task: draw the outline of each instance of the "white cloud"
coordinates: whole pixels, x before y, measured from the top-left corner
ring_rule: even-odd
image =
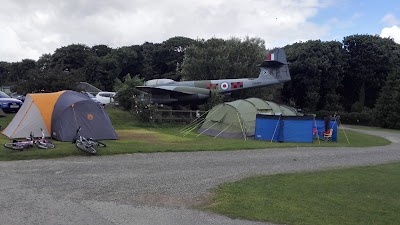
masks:
[[[321,26],[308,22],[310,18],[316,15],[319,8],[325,6],[329,0],[288,0],[284,1],[266,0],[250,0],[246,1],[236,0],[206,0],[202,1],[190,0],[158,1],[136,0],[129,1],[121,0],[110,1],[106,0],[67,0],[51,1],[45,0],[29,1],[7,0],[2,2],[0,10],[0,26],[1,32],[0,61],[19,61],[25,58],[38,59],[42,54],[51,53],[57,48],[75,43],[81,43],[90,46],[98,44],[104,44],[115,47],[138,44],[142,44],[146,41],[159,43],[175,36],[183,36],[195,39],[200,38],[208,39],[212,37],[223,38],[237,37],[242,38],[246,36],[257,37],[265,40],[268,48],[290,44],[299,40],[320,39],[330,31],[327,26]]]
[[[391,26],[393,27],[387,27],[382,29],[380,37],[388,37],[393,38],[393,39],[395,42],[400,44],[400,27],[396,26]]]
[[[393,14],[386,14],[380,21],[387,24],[392,27],[386,27],[382,29],[380,36],[383,37],[388,37],[392,38],[395,42],[400,44],[400,20]]]
[[[396,17],[395,15],[391,14],[386,14],[381,20],[381,22],[385,23],[389,25],[396,25],[400,24],[400,22]]]
[[[24,45],[24,41],[20,40],[17,33],[12,29],[9,27],[0,27],[0,41],[1,45],[0,50],[0,61],[11,61],[16,59],[21,60],[27,58],[33,59],[38,57],[41,53],[36,49]]]

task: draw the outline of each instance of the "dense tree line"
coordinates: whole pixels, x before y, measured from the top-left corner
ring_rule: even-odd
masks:
[[[14,90],[23,93],[57,91],[67,89],[75,89],[77,81],[85,81],[103,90],[112,91],[116,88],[130,96],[138,94],[131,87],[141,81],[160,78],[179,80],[222,79],[227,78],[258,77],[257,65],[265,59],[267,52],[264,41],[258,38],[247,38],[243,40],[235,38],[225,40],[216,38],[195,40],[183,37],[173,37],[161,43],[147,43],[113,49],[105,45],[96,45],[92,47],[81,44],[74,44],[57,49],[53,54],[44,54],[37,61],[28,59],[12,63],[0,62],[0,85],[14,85]],[[288,45],[284,47],[288,58],[292,81],[288,83],[259,89],[253,89],[232,93],[229,100],[251,97],[258,97],[283,103],[312,112],[325,111],[355,112],[364,115],[372,115],[369,121],[384,127],[400,128],[399,118],[400,112],[399,90],[400,82],[400,46],[391,39],[372,35],[353,35],[344,38],[342,42],[313,40]],[[129,102],[129,96],[123,100]]]

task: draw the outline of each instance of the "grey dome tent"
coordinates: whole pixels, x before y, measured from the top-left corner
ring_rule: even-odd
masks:
[[[101,106],[84,94],[69,90],[50,93],[28,94],[23,105],[10,123],[2,132],[5,135],[10,138],[21,138],[28,137],[31,131],[36,136],[41,136],[41,129],[43,129],[46,137],[52,137],[60,141],[71,141],[74,137],[78,127],[82,127],[81,135],[101,140],[108,139],[119,139],[112,125],[108,115]]]

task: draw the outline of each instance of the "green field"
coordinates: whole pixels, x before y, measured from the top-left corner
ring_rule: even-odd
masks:
[[[400,224],[400,163],[376,166],[316,172],[288,174],[264,176],[249,178],[237,182],[224,184],[214,190],[214,198],[210,205],[204,206],[203,209],[226,215],[230,217],[269,222],[280,224],[305,225],[322,225],[326,224],[335,225],[375,224]]]
[[[132,153],[169,152],[192,151],[217,151],[247,149],[283,148],[290,147],[320,147],[318,146],[339,147],[350,146],[355,147],[378,146],[386,145],[390,143],[388,140],[382,138],[350,131],[339,130],[338,135],[338,142],[324,142],[324,141],[312,143],[278,143],[266,141],[215,138],[202,135],[198,136],[195,130],[186,135],[181,134],[182,126],[150,126],[136,123],[133,117],[127,112],[122,111],[118,109],[107,109],[115,129],[120,138],[119,140],[103,141],[107,144],[106,148],[99,149],[98,155],[106,155]],[[74,155],[87,156],[69,142],[61,142],[55,141],[56,149],[45,150],[33,148],[22,152],[10,150],[3,147],[0,150],[0,160],[14,160],[64,157]],[[0,123],[4,128],[10,122],[13,116],[11,113],[4,117],[0,117]],[[10,141],[6,136],[0,135],[0,145]],[[347,142],[346,135],[350,143]]]

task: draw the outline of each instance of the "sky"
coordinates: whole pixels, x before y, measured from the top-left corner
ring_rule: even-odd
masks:
[[[254,37],[263,39],[267,48],[281,47],[297,42],[310,40],[335,41],[342,41],[344,37],[356,34],[367,34],[393,38],[396,42],[400,44],[400,1],[394,0],[250,0],[111,0],[0,0],[0,61],[13,62],[18,62],[24,59],[38,60],[43,54],[52,54],[58,48],[72,44],[84,44],[90,47],[94,45],[104,44],[114,48],[135,45],[141,45],[145,42],[161,43],[172,37],[180,36],[198,39],[222,38],[227,39],[234,37],[239,38]]]

